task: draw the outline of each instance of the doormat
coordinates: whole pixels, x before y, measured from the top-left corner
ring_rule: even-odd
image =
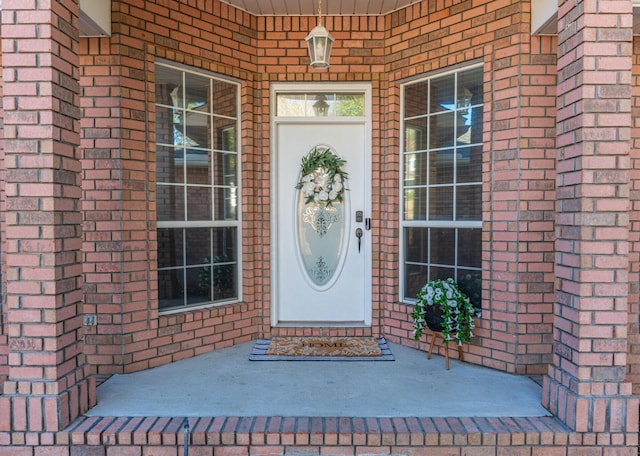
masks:
[[[394,361],[394,358],[384,338],[376,339],[372,337],[275,337],[271,339],[261,339],[256,341],[249,359],[253,361]]]

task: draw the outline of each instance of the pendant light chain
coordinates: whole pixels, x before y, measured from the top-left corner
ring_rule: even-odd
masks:
[[[314,68],[325,69],[329,67],[329,59],[334,38],[330,34],[322,25],[322,0],[318,0],[318,24],[313,28],[305,39],[307,43],[311,63],[309,64]]]

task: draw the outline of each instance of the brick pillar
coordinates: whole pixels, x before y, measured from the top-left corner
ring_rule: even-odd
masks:
[[[5,0],[2,4],[2,47],[3,53],[6,214],[6,265],[9,354],[9,376],[0,399],[0,429],[21,432],[53,432],[61,429],[95,402],[95,387],[86,374],[81,336],[82,322],[82,295],[79,136],[78,29],[79,0],[59,0],[52,2]]]
[[[562,1],[559,8],[558,65],[557,164],[556,295],[554,333],[555,344],[553,363],[544,381],[543,404],[572,429],[581,432],[636,433],[638,429],[638,399],[631,394],[631,384],[626,381],[627,357],[629,242],[629,179],[632,11],[632,1]]]

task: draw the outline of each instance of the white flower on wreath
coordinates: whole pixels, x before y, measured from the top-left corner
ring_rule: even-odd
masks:
[[[330,206],[335,202],[342,202],[345,189],[344,183],[347,178],[347,174],[343,168],[346,163],[346,161],[335,154],[328,148],[323,149],[316,147],[302,159],[302,177],[295,187],[301,190],[307,204],[313,202]]]

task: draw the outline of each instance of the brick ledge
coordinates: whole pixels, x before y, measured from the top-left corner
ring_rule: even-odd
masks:
[[[216,448],[216,453],[235,456],[289,454],[338,455],[388,454],[403,455],[416,455],[435,450],[420,450],[419,447],[446,447],[448,455],[495,454],[497,448],[504,448],[499,454],[537,455],[544,454],[565,455],[573,448],[593,447],[595,454],[637,455],[638,435],[633,433],[574,433],[554,417],[499,418],[339,418],[279,417],[189,417],[189,445],[197,455],[207,455]],[[46,446],[71,449],[71,454],[111,455],[128,454],[142,454],[150,448],[166,448],[162,454],[180,455],[184,444],[184,417],[80,417],[64,430],[56,433],[42,433],[0,432],[0,455],[33,454],[26,447]],[[615,448],[614,453],[607,453],[606,448]],[[503,447],[516,447],[511,451]]]
[[[297,417],[196,417],[188,419],[191,445],[237,445],[260,446],[267,445],[324,446],[328,445],[347,446],[465,446],[469,445],[488,446],[508,446],[627,445],[638,446],[638,434],[607,434],[609,442],[603,441],[603,435],[575,433],[554,417],[492,418],[322,418]],[[183,442],[184,428],[184,417],[82,417],[58,435],[59,438],[67,434],[70,444],[79,445],[132,445],[170,445]]]

